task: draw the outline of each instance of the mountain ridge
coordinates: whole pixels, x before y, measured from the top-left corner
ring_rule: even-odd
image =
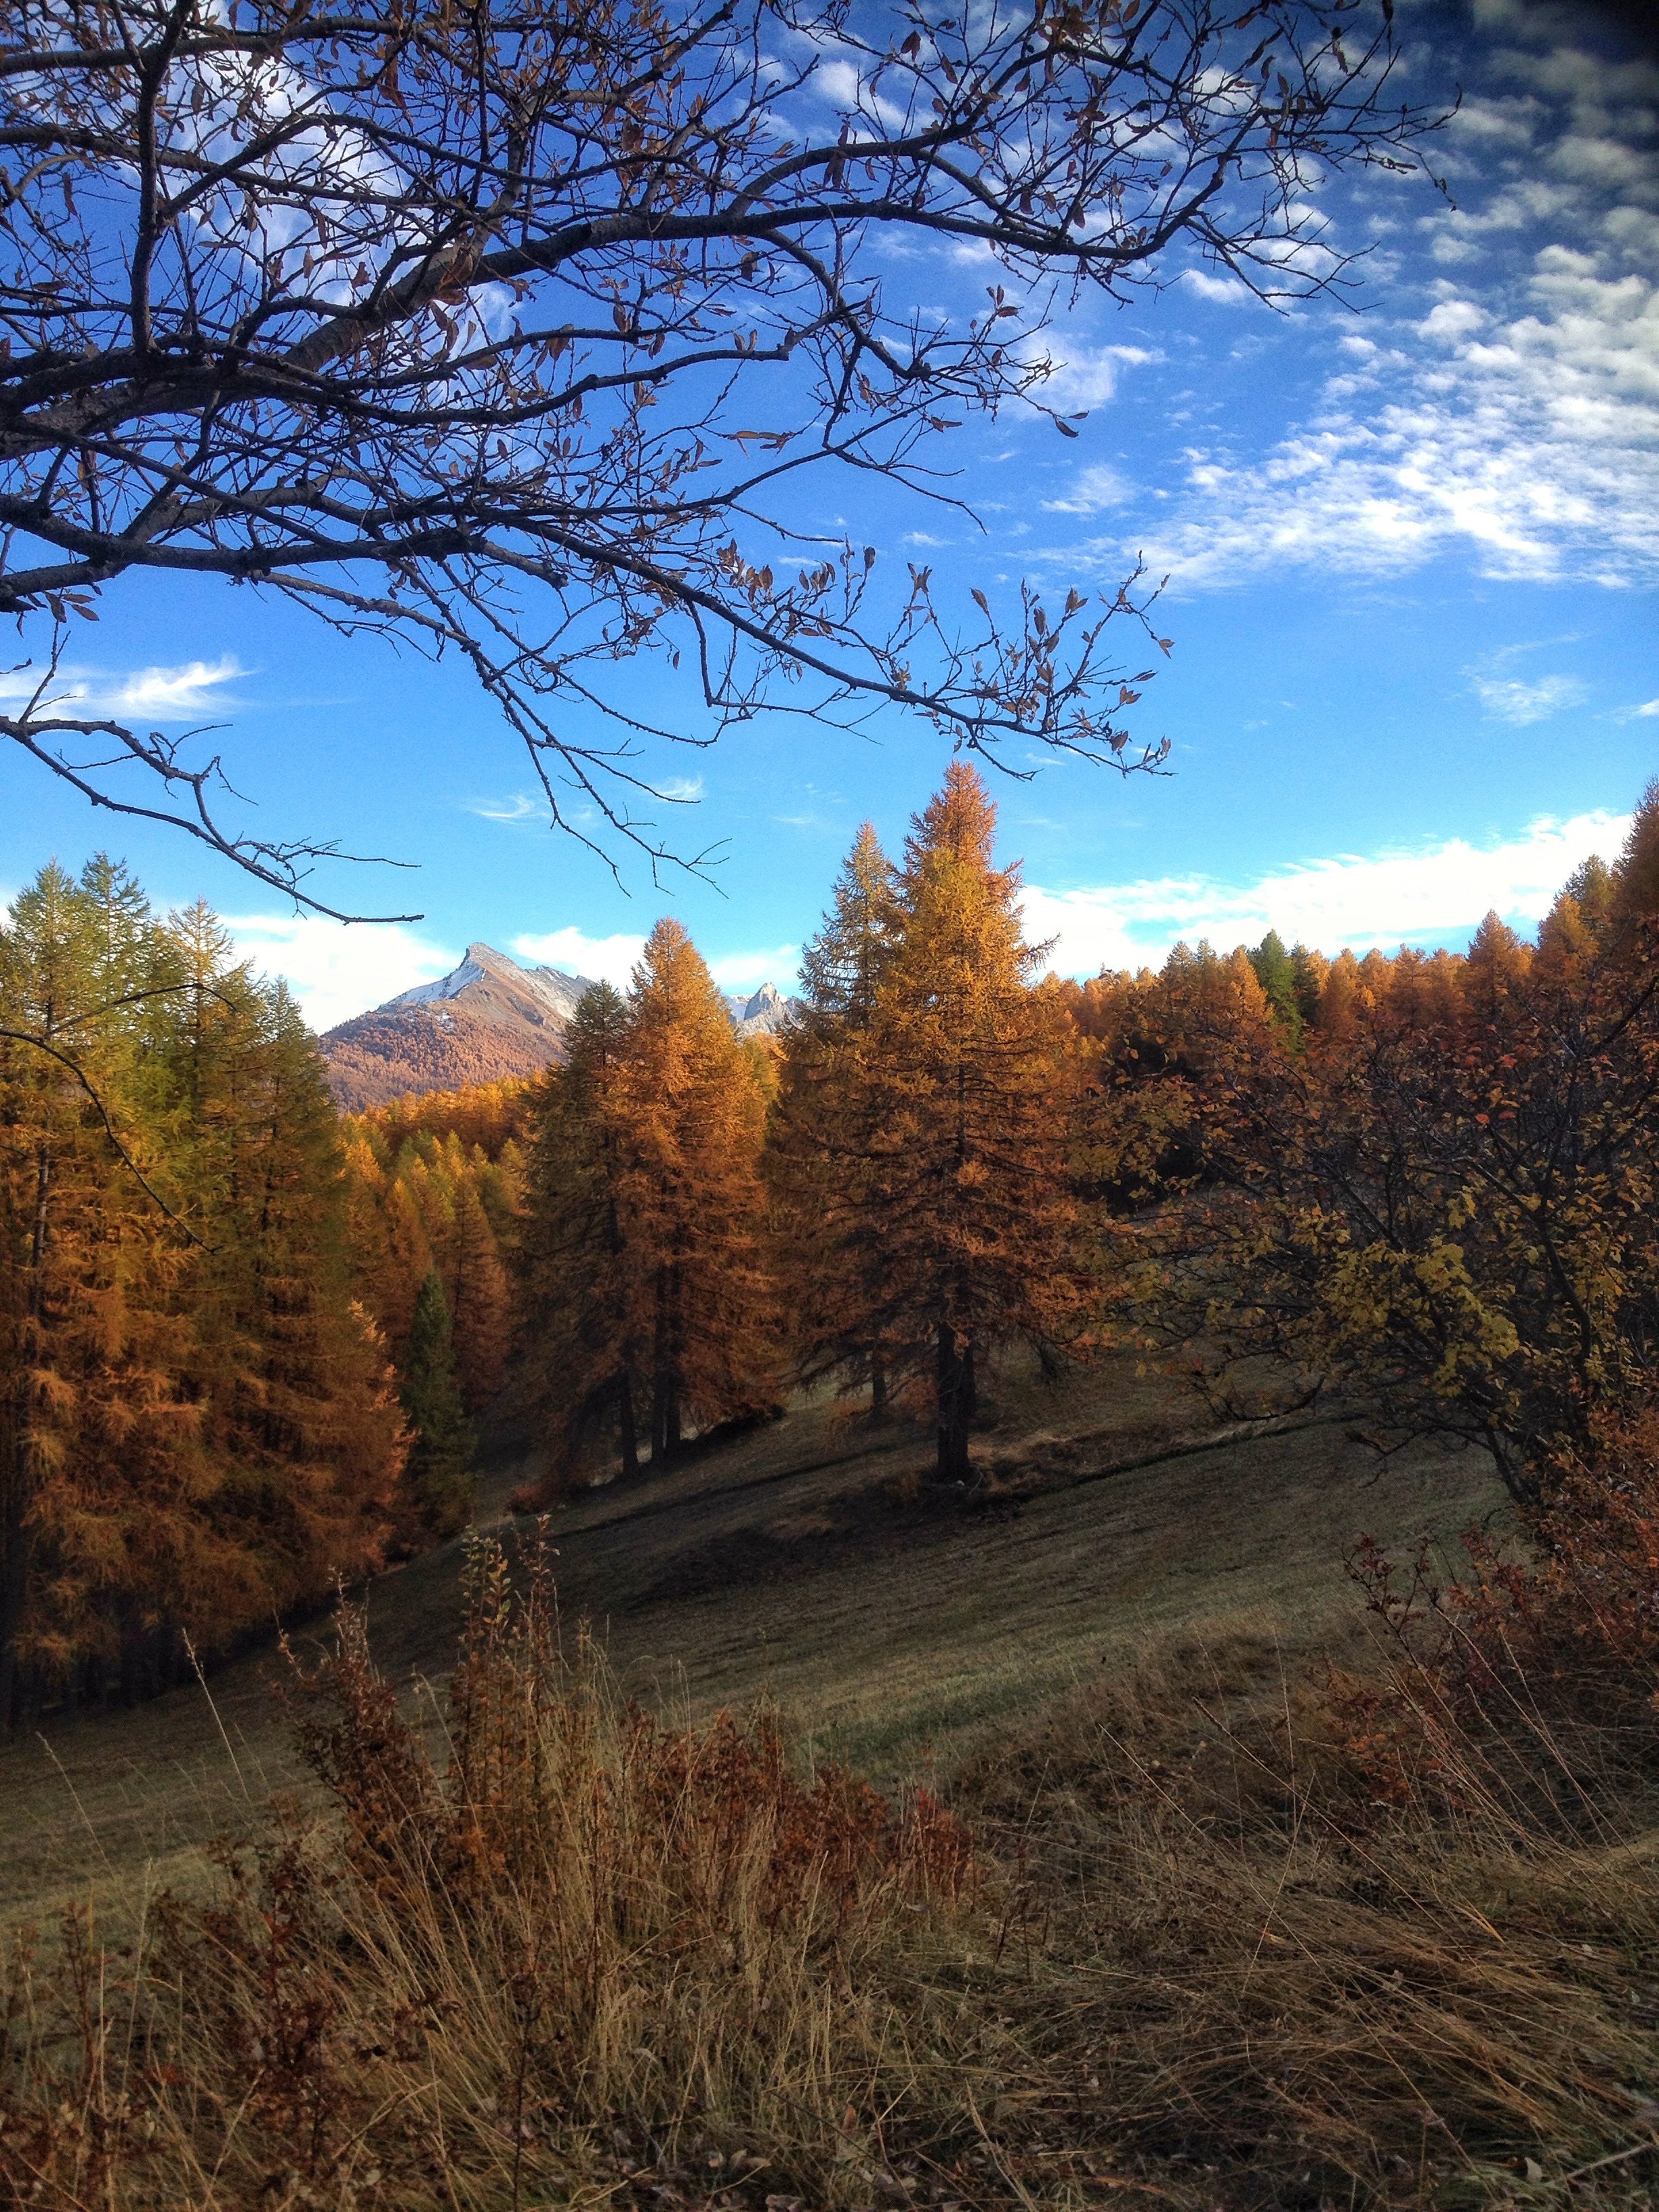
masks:
[[[538,1074],[563,1058],[562,1033],[590,980],[542,964],[526,967],[480,939],[472,941],[454,969],[437,979],[407,988],[379,1005],[326,1030],[320,1039],[336,1102],[347,1111],[364,1111],[401,1097]],[[750,994],[725,994],[735,1028],[743,1036],[775,1036],[787,1027],[795,1004],[769,981]]]

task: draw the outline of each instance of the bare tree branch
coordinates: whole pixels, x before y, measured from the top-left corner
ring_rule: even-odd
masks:
[[[631,665],[649,653],[696,680],[709,733],[765,710],[845,727],[896,708],[1003,765],[1035,745],[1144,773],[1164,757],[1116,720],[1146,678],[1117,663],[1144,659],[1151,602],[1133,588],[1068,596],[1060,617],[1025,588],[1016,613],[942,613],[924,570],[896,597],[877,586],[872,551],[809,522],[812,473],[871,473],[941,498],[940,441],[971,415],[1026,406],[1073,432],[1045,392],[1044,326],[1083,293],[1164,284],[1195,254],[1274,301],[1343,290],[1353,270],[1323,239],[1305,190],[1310,166],[1419,167],[1428,115],[1389,102],[1392,46],[1382,0],[994,0],[956,15],[914,0],[855,14],[840,0],[728,0],[704,14],[657,0],[597,0],[562,13],[507,0],[388,0],[318,15],[274,0],[15,0],[0,37],[0,143],[26,165],[0,179],[0,611],[53,620],[138,570],[224,577],[282,592],[349,635],[367,628],[432,655],[459,651],[528,748],[556,821],[584,837],[561,788],[599,808],[599,849],[677,860],[633,802],[655,797],[632,739],[594,744],[573,718],[596,707],[641,734]],[[317,912],[339,914],[303,887],[334,845],[239,836],[207,804],[222,773],[176,741],[47,709],[45,699],[0,731],[97,804],[172,823]],[[927,316],[892,295],[883,239],[926,257],[973,246],[1001,276],[971,319]],[[116,765],[160,782],[163,805],[137,805],[109,781]]]

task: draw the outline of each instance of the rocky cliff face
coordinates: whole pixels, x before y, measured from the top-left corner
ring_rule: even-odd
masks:
[[[329,1065],[331,1086],[340,1106],[356,1112],[404,1096],[538,1074],[562,1057],[562,1032],[588,981],[544,966],[525,968],[486,944],[470,944],[461,963],[444,977],[406,989],[381,1006],[325,1032],[321,1041]],[[734,1024],[743,1035],[775,1035],[787,1024],[792,1005],[770,981],[750,996],[729,999]]]
[[[404,990],[380,1012],[416,1006],[460,1011],[483,1023],[516,1031],[560,1033],[590,981],[544,966],[526,969],[481,941],[469,945],[461,964],[442,978]]]
[[[786,1000],[775,983],[768,981],[750,997],[732,996],[727,999],[736,1026],[741,1035],[778,1035],[789,1024],[797,1000]]]

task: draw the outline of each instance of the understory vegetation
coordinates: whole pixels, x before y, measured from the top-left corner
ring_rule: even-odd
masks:
[[[471,1549],[465,1631],[447,1698],[402,1702],[376,1671],[359,1613],[343,1611],[333,1656],[289,1674],[290,1719],[322,1796],[280,1807],[222,1845],[205,1895],[151,1898],[117,1942],[78,1909],[56,1931],[18,1933],[6,1965],[0,2178],[9,2203],[78,2207],[689,2205],[731,2208],[1088,2205],[1104,2195],[1190,2207],[1644,2203],[1659,2166],[1659,1920],[1650,1857],[1659,1779],[1651,1722],[1659,1661],[1649,1526],[1659,1489],[1651,1434],[1620,1440],[1628,1514],[1576,1568],[1526,1571],[1484,1559],[1462,1583],[1437,1585],[1370,1549],[1354,1558],[1376,1637],[1342,1667],[1250,1635],[1180,1648],[1059,1699],[967,1761],[945,1793],[884,1799],[843,1768],[801,1765],[763,1711],[666,1727],[620,1698],[585,1632],[562,1641],[545,1542]],[[1607,1595],[1585,1609],[1568,1586],[1576,1571]]]

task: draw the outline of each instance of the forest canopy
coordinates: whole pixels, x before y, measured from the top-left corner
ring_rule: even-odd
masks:
[[[379,1561],[406,1448],[383,1337],[353,1294],[337,1123],[318,1048],[283,988],[253,976],[205,906],[158,917],[123,866],[99,855],[76,878],[50,864],[15,900],[0,938],[0,1480],[4,1486],[0,1620],[0,1719],[47,1696],[132,1696],[176,1680],[191,1647],[211,1650]]]

